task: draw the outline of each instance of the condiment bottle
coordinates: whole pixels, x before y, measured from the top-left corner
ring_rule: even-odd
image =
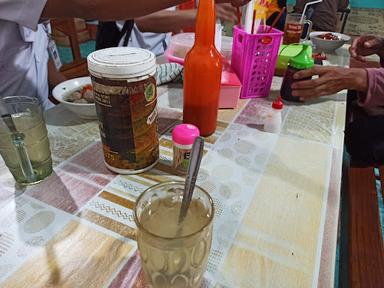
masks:
[[[292,95],[292,90],[291,86],[294,82],[298,81],[309,80],[312,78],[310,77],[305,79],[297,80],[294,79],[293,76],[296,72],[303,70],[312,68],[314,65],[314,60],[311,55],[309,46],[303,43],[303,48],[301,52],[296,56],[289,60],[287,70],[285,74],[281,88],[280,94],[283,99],[289,101],[297,102],[301,102],[300,98]]]
[[[193,144],[196,137],[200,136],[199,130],[196,126],[189,124],[182,124],[177,126],[172,130],[173,150],[173,166],[178,172],[186,173],[188,168],[190,156]]]
[[[282,124],[282,117],[281,113],[283,108],[283,101],[282,103],[280,96],[277,100],[272,103],[272,109],[265,119],[264,126],[264,130],[265,132],[274,133],[280,133]]]
[[[215,35],[215,0],[200,0],[199,5],[196,22],[195,43],[193,47],[187,55],[185,59],[184,70],[184,99],[183,122],[193,124],[199,128],[202,136],[208,136],[214,133],[216,129],[222,69],[222,62],[220,53],[217,50],[214,43]]]

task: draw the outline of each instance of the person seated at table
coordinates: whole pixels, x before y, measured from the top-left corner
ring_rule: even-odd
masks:
[[[280,13],[283,8],[286,7],[286,0],[273,0],[270,5],[269,8],[267,16],[267,20],[266,24],[270,26],[271,26]],[[286,12],[284,12],[280,19],[278,21],[275,26],[275,28],[281,31],[284,31],[284,28],[286,16]]]
[[[331,67],[316,67],[311,69],[298,72],[294,75],[295,79],[299,80],[314,76],[319,76],[319,78],[310,80],[303,80],[292,84],[292,94],[299,97],[304,101],[314,98],[335,94],[342,90],[348,89],[357,91],[358,99],[358,105],[366,109],[384,107],[384,38],[372,36],[363,36],[354,40],[350,48],[350,53],[352,57],[364,61],[364,56],[376,54],[380,57],[382,68],[353,68]],[[352,158],[361,163],[384,163],[384,115],[368,116],[356,119],[346,127],[345,136],[346,147]]]
[[[313,23],[313,30],[335,32],[337,28],[338,20],[338,10],[342,9],[347,8],[349,4],[349,0],[323,0],[323,2],[309,6],[306,12],[307,19],[311,20]],[[311,2],[311,0],[297,0],[294,11],[297,13],[302,13],[306,3]]]
[[[128,42],[126,46],[131,47],[136,47],[146,49],[152,51],[156,56],[163,55],[169,44],[172,33],[178,33],[185,28],[194,26],[197,13],[197,9],[185,10],[175,10],[175,8],[169,8],[171,9],[164,10],[148,15],[134,19],[135,24],[132,29]],[[216,4],[216,15],[219,20],[234,23],[236,20],[236,8],[229,4]],[[118,29],[122,30],[125,21],[117,21]],[[119,46],[124,46],[125,34],[119,42]]]
[[[147,0],[138,2],[131,0],[101,0],[97,1],[83,0],[64,1],[60,0],[1,0],[0,6],[0,97],[12,95],[22,95],[40,98],[44,108],[49,108],[48,95],[48,64],[48,36],[46,32],[28,33],[32,31],[38,31],[44,27],[38,26],[42,19],[57,18],[76,18],[110,20],[139,17],[148,14],[182,3],[184,0]],[[236,6],[245,4],[249,0],[219,0],[219,2],[231,3]]]

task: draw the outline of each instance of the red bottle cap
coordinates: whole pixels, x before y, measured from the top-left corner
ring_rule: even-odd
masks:
[[[280,97],[272,103],[272,107],[273,109],[282,110],[284,105],[283,104],[282,99],[281,101],[281,97]]]

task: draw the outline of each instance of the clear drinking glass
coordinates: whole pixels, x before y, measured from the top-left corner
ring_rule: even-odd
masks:
[[[303,40],[307,40],[312,29],[312,22],[309,20],[304,19],[302,22],[301,19],[302,15],[298,13],[292,13],[287,15],[284,30],[283,44],[295,44],[300,43],[301,37],[303,33],[304,27],[306,25],[308,25],[308,29],[306,30],[306,34]]]
[[[186,217],[182,224],[178,224],[179,213],[183,196],[184,182],[168,182],[148,188],[137,200],[134,213],[135,222],[138,228],[137,240],[143,267],[149,287],[158,288],[180,288],[199,287],[205,272],[212,241],[212,223],[214,212],[213,201],[207,192],[198,186],[195,187],[192,201]]]
[[[36,98],[24,96],[9,96],[0,99],[0,153],[10,171],[18,183],[26,185],[38,183],[48,176],[52,173],[52,165],[51,152],[49,146],[49,141],[47,135],[47,130],[43,116],[42,108],[38,99]]]

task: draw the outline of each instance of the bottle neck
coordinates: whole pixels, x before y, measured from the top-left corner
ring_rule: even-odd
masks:
[[[197,15],[196,21],[195,36],[196,40],[195,41],[195,45],[204,46],[209,46],[214,45],[216,25],[215,8],[215,0],[200,0]]]

